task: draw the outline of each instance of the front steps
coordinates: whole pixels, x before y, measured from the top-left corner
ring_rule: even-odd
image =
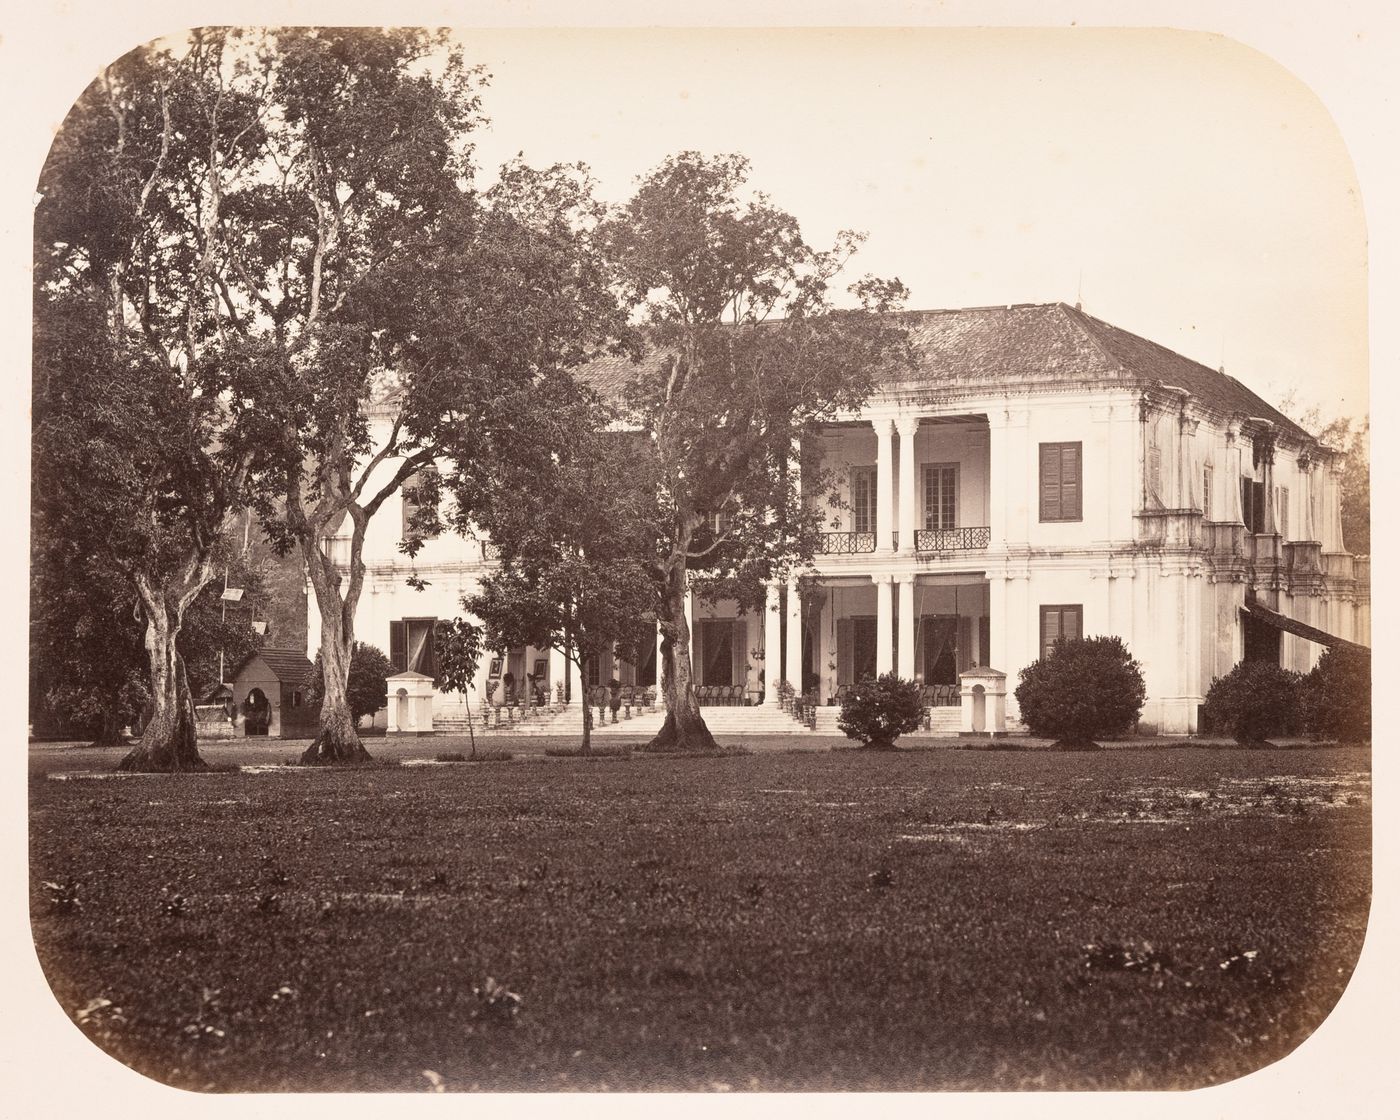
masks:
[[[702,714],[712,734],[719,736],[821,736],[844,737],[837,724],[841,709],[835,705],[816,708],[816,727],[810,729],[788,712],[775,707],[760,705],[747,707],[702,706]],[[485,730],[475,713],[472,722],[476,733],[487,737],[499,735],[524,736],[578,737],[581,733],[581,717],[577,704],[536,710],[527,718],[496,725],[493,712],[491,728]],[[634,709],[629,720],[620,711],[614,724],[609,710],[606,721],[599,722],[595,708],[592,737],[648,738],[660,731],[666,711],[659,704],[657,710]],[[911,738],[956,738],[961,724],[961,710],[957,707],[937,707],[930,710],[930,728],[910,733]],[[466,735],[468,728],[464,716],[434,716],[434,732],[439,735]]]

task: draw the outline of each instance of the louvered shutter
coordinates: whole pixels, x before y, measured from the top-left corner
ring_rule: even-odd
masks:
[[[1042,658],[1049,655],[1055,643],[1061,635],[1061,612],[1057,609],[1044,609],[1042,615],[1042,627],[1041,642]]]
[[[1040,479],[1041,485],[1040,516],[1042,520],[1056,520],[1061,518],[1061,489],[1060,470],[1061,460],[1059,447],[1054,445],[1042,445],[1040,452]]]
[[[390,622],[390,661],[396,673],[404,672],[406,668],[406,643],[405,622],[401,620]]]
[[[1072,444],[1061,447],[1061,518],[1075,520],[1082,518],[1080,447]]]

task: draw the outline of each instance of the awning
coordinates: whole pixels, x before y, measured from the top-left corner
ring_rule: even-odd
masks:
[[[1269,609],[1256,601],[1248,603],[1241,608],[1241,613],[1282,631],[1287,632],[1324,646],[1341,650],[1347,650],[1369,654],[1371,649],[1363,645],[1336,637],[1316,628]]]

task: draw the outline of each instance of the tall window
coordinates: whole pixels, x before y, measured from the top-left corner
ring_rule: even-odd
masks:
[[[1211,520],[1212,516],[1213,467],[1207,464],[1203,469],[1202,510],[1204,520]]]
[[[419,618],[390,621],[390,660],[396,672],[414,671],[432,677],[436,676],[434,637],[435,618]]]
[[[1265,508],[1265,483],[1247,478],[1241,478],[1241,496],[1242,518],[1249,533],[1263,533],[1267,531]]]
[[[1040,521],[1082,521],[1082,442],[1066,443],[1040,443]]]
[[[924,512],[924,528],[931,530],[954,529],[957,525],[957,495],[958,469],[956,464],[926,464],[925,469]]]
[[[877,531],[876,519],[877,501],[877,469],[873,467],[862,467],[851,470],[851,501],[853,516],[853,530],[859,533],[872,533]]]
[[[1148,448],[1148,478],[1147,491],[1149,503],[1157,507],[1161,507],[1165,504],[1162,497],[1162,455],[1160,447],[1153,445]]]
[[[1276,487],[1276,495],[1275,500],[1276,504],[1277,530],[1283,540],[1287,540],[1289,536],[1289,488],[1285,486]]]
[[[1074,639],[1083,637],[1082,618],[1082,605],[1049,605],[1040,607],[1040,648],[1042,657],[1048,656],[1055,642],[1061,638]]]

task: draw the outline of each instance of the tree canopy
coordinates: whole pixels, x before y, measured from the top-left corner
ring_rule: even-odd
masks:
[[[522,645],[559,649],[583,673],[591,659],[613,649],[635,664],[644,645],[655,641],[656,588],[648,565],[655,529],[655,492],[644,448],[635,434],[616,430],[615,415],[594,393],[571,377],[559,374],[501,399],[491,428],[489,453],[478,458],[475,475],[458,475],[462,499],[456,509],[471,510],[472,523],[488,532],[500,566],[486,578],[479,593],[466,598],[463,605],[485,624],[488,643],[499,649]],[[580,696],[584,752],[590,748],[586,705]]]
[[[880,371],[908,359],[905,334],[885,313],[898,309],[905,293],[901,283],[867,277],[849,288],[860,308],[842,311],[835,306],[832,287],[862,239],[844,232],[831,250],[816,250],[803,239],[795,219],[747,186],[749,162],[737,154],[710,158],[682,151],[642,178],[633,199],[610,216],[602,231],[630,306],[641,323],[646,350],[625,386],[626,415],[647,437],[659,498],[650,568],[656,586],[668,714],[656,747],[711,747],[694,695],[684,605],[691,570],[701,574],[694,587],[704,597],[731,597],[750,610],[763,601],[765,582],[784,578],[813,556],[824,516],[821,499],[825,483],[810,455],[801,463],[804,435],[865,401]]]

